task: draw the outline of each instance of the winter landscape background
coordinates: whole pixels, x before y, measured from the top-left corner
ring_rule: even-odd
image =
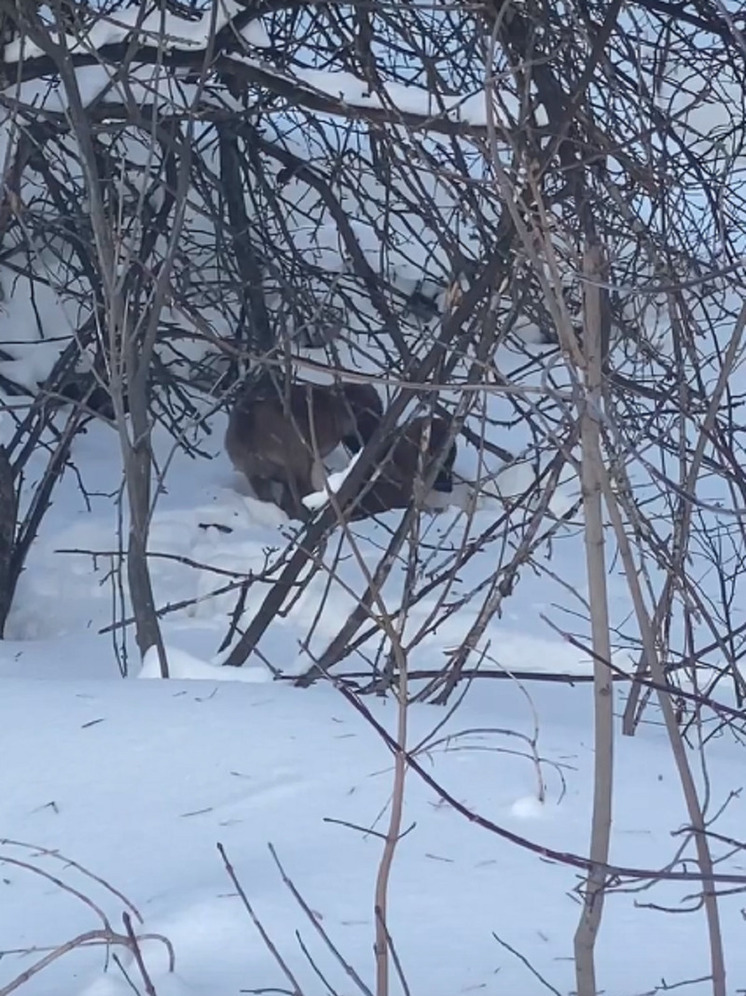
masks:
[[[746,990],[743,761],[744,531],[744,11],[734,2],[400,4],[55,0],[47,6],[0,1],[0,638],[0,890],[0,996],[169,996],[411,994],[733,995]],[[376,473],[375,439],[352,465],[340,447],[328,461],[329,481],[306,524],[255,498],[223,450],[228,413],[241,387],[267,368],[296,381],[374,383],[385,406],[382,438],[395,439],[415,415],[445,418],[458,444],[454,492],[350,524],[334,510]]]

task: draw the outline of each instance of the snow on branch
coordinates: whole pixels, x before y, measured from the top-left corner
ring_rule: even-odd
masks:
[[[111,67],[120,67],[125,59],[136,73],[151,65],[159,66],[158,78],[149,81],[150,97],[163,96],[174,107],[170,84],[173,73],[203,72],[205,58],[210,50],[212,72],[233,81],[232,91],[263,89],[304,108],[346,118],[363,117],[375,123],[398,123],[414,129],[449,135],[472,133],[486,127],[487,107],[484,89],[478,88],[461,95],[441,94],[413,83],[382,81],[375,87],[350,71],[301,68],[279,69],[257,55],[257,51],[272,46],[261,19],[247,20],[248,11],[233,0],[221,0],[216,12],[208,11],[192,21],[164,11],[142,16],[141,8],[130,8],[98,17],[84,33],[64,33],[38,19],[27,32],[20,21],[16,23],[17,36],[3,48],[2,73],[8,88],[58,73],[58,57],[70,58],[79,76],[86,72],[86,85],[80,88],[87,105],[108,89],[107,104],[118,103],[116,77]],[[500,107],[492,106],[496,121],[507,127],[521,119],[519,100],[503,92]],[[541,127],[548,122],[541,106],[535,108],[536,124]],[[90,79],[92,67],[102,72],[98,84]],[[39,35],[46,37],[50,44],[45,46]]]
[[[160,9],[143,17],[138,7],[132,7],[109,14],[101,14],[91,26],[87,33],[77,36],[66,33],[63,39],[53,27],[49,29],[50,38],[73,56],[96,53],[109,46],[128,45],[135,41],[142,47],[156,47],[160,50],[203,51],[211,36],[220,32],[240,14],[246,14],[246,9],[232,0],[221,0],[215,13],[210,9],[195,19],[187,19]],[[45,55],[44,49],[23,36],[19,36],[4,47],[4,61],[6,65],[37,59]],[[250,22],[241,32],[246,41],[257,47],[267,47],[270,43],[261,24]]]

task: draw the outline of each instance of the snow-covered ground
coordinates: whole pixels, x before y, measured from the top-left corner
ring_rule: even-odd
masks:
[[[247,619],[261,605],[290,537],[299,529],[277,507],[251,498],[244,480],[234,472],[222,448],[224,416],[214,416],[211,436],[198,438],[202,451],[213,459],[193,458],[177,450],[165,430],[155,432],[160,467],[168,467],[152,520],[150,534],[151,568],[158,606],[175,607],[163,619],[168,644],[208,660],[215,659],[237,599],[236,575],[271,573],[266,581],[259,577],[250,587],[246,602]],[[121,464],[115,432],[105,424],[93,423],[74,442],[73,456],[88,494],[82,495],[77,477],[69,472],[56,490],[40,534],[32,548],[6,628],[7,646],[18,640],[21,654],[33,654],[38,641],[51,640],[54,647],[84,631],[89,635],[110,624],[119,589],[111,566],[117,562],[118,505],[113,499],[121,487]],[[313,655],[328,644],[364,589],[364,575],[348,544],[331,539],[322,559],[328,569],[319,572],[260,647],[273,666],[289,674],[306,671],[313,659],[299,646],[316,623],[308,648]],[[589,657],[527,622],[512,600],[506,600],[504,615],[486,633],[501,668],[588,673]],[[459,644],[475,619],[478,603],[461,608],[427,637],[412,655],[411,666],[433,668],[444,662],[444,650]],[[434,570],[462,541],[464,514],[457,509],[424,519],[421,548],[429,550],[427,566]],[[394,511],[379,522],[366,522],[352,529],[368,568],[376,566],[398,516]],[[572,548],[562,562],[563,579],[582,596],[586,588],[582,556],[578,559],[577,530],[567,530],[556,542]],[[526,571],[520,582],[522,604],[532,617],[549,607],[548,588],[541,574]],[[494,553],[460,574],[453,593],[460,595],[495,570]],[[108,636],[101,643],[107,654],[82,665],[90,676],[103,677],[119,673]],[[475,517],[471,535],[489,526],[503,509],[493,498]],[[503,487],[517,495],[527,486],[526,465],[520,465],[504,475]],[[436,604],[437,592],[410,611],[410,631],[421,625]],[[393,571],[383,595],[395,606],[402,584],[403,571]],[[621,614],[627,611],[626,592],[620,579],[615,601]],[[557,569],[557,549],[542,553],[548,570]],[[319,607],[330,591],[334,610],[317,617]],[[367,666],[361,656],[350,658],[353,669]],[[458,461],[468,464],[468,454],[462,445]]]
[[[391,756],[372,729],[328,686],[301,692],[285,686],[198,682],[109,682],[70,676],[68,680],[7,679],[3,684],[3,833],[14,839],[58,850],[121,890],[144,916],[143,931],[165,934],[175,947],[177,973],[169,977],[161,944],[143,945],[157,993],[212,996],[287,986],[230,884],[215,845],[222,843],[257,914],[308,993],[355,991],[281,880],[266,845],[273,844],[287,873],[335,944],[368,984],[372,985],[373,887],[391,782]],[[441,996],[464,992],[541,994],[541,984],[492,937],[493,932],[516,949],[563,995],[573,989],[572,936],[578,914],[575,871],[548,863],[469,823],[410,774],[404,824],[413,827],[400,843],[392,875],[390,928],[412,991]],[[534,717],[517,689],[502,683],[469,696],[447,730],[483,730],[439,745],[426,755],[427,768],[461,802],[518,834],[557,849],[581,852],[587,847],[591,771],[590,698],[587,688],[531,687],[540,729],[538,746],[547,793],[543,806],[537,800],[537,770],[524,741],[509,733],[531,735]],[[611,896],[600,942],[600,975],[606,994],[628,996],[708,972],[702,912],[676,916],[635,907],[635,901],[678,904],[692,883],[676,883],[641,893]],[[620,744],[613,860],[629,866],[663,867],[678,845],[669,832],[687,823],[677,782],[661,731],[647,727],[639,738]],[[92,909],[51,883],[17,866],[4,865],[0,932],[4,951],[51,947],[101,924]],[[103,976],[105,951],[101,948],[68,954],[24,987],[27,994],[113,996],[130,992],[115,965]],[[92,898],[120,932],[124,903],[62,862],[5,843],[2,856],[31,862]],[[741,899],[722,901],[733,993],[746,976]],[[744,782],[741,752],[723,744],[713,752],[713,794],[718,799]],[[443,716],[441,710],[425,706],[412,709],[412,743],[420,741]],[[743,802],[736,799],[718,825],[721,833],[737,835],[743,830]],[[3,984],[42,956],[37,952],[2,958]],[[323,987],[297,945],[296,929],[331,986]],[[374,714],[391,729],[395,718],[391,703],[373,702]],[[707,993],[704,982],[688,991]]]
[[[130,678],[121,680],[111,634],[98,632],[110,622],[115,589],[107,576],[116,549],[116,512],[112,496],[120,483],[114,431],[98,423],[76,439],[73,456],[90,493],[88,512],[74,474],[68,472],[56,493],[18,590],[6,640],[0,644],[2,903],[0,904],[0,991],[54,948],[102,925],[103,914],[120,934],[125,901],[45,849],[79,864],[121,892],[142,914],[137,933],[164,934],[174,946],[175,972],[169,973],[164,943],[143,940],[143,953],[157,996],[229,996],[240,992],[292,991],[237,895],[216,845],[222,844],[257,916],[307,996],[358,990],[316,930],[320,926],[369,988],[373,988],[374,885],[392,785],[392,756],[380,735],[328,684],[302,690],[275,680],[255,657],[239,672],[213,664],[236,593],[207,600],[164,617],[164,635],[171,654],[173,681],[135,680],[141,669],[131,644]],[[572,939],[580,904],[573,892],[581,876],[466,820],[414,773],[408,774],[404,826],[409,830],[398,845],[390,887],[389,930],[412,994],[570,994],[574,986]],[[420,761],[452,797],[494,823],[539,845],[582,856],[587,853],[592,785],[592,705],[589,685],[479,679],[444,725],[443,708],[417,704],[409,709],[410,749],[420,746]],[[215,459],[193,459],[177,454],[166,477],[166,490],[156,506],[150,545],[158,605],[194,599],[228,580],[194,563],[226,570],[262,569],[266,549],[282,547],[283,514],[244,495],[220,447],[221,423],[206,448]],[[695,907],[696,883],[667,882],[610,895],[599,942],[599,980],[606,996],[635,996],[708,974],[707,938],[702,910],[677,915],[648,907]],[[673,858],[688,818],[662,726],[654,709],[634,739],[619,739],[612,861],[622,867],[661,869]],[[528,572],[488,633],[498,663],[514,670],[588,672],[588,661],[538,621],[555,595],[541,572]],[[34,976],[20,990],[29,996],[122,996],[145,991],[131,956],[99,944],[66,952]],[[262,644],[263,654],[290,674],[309,666],[299,647],[324,593],[325,576],[282,618],[276,619]],[[709,745],[710,812],[715,812],[745,780],[742,749],[725,735]],[[743,900],[737,895],[722,899],[723,931],[732,993],[746,985]],[[418,649],[415,664],[437,666],[471,622],[468,607]],[[353,596],[336,589],[317,628],[318,646],[336,634]],[[582,587],[582,560],[576,543],[555,546],[550,569]],[[743,837],[744,799],[734,796],[714,827],[720,835]],[[366,697],[372,715],[392,732],[397,721],[393,700]],[[310,908],[312,923],[282,880],[267,844]],[[718,871],[745,871],[737,851]],[[429,519],[428,530],[445,530],[452,514]],[[681,990],[692,996],[712,991],[700,980]],[[612,588],[612,604],[625,607],[622,583]],[[361,533],[374,542],[382,526],[360,525]],[[554,989],[550,990],[524,965],[522,956]],[[157,669],[150,660],[140,677],[155,677]]]
[[[389,540],[389,522],[354,524],[357,550],[334,535],[320,554],[321,568],[289,609],[275,617],[245,668],[221,668],[221,651],[242,576],[256,575],[245,597],[246,620],[259,610],[295,529],[277,509],[249,498],[222,451],[223,416],[217,414],[196,458],[174,451],[163,430],[155,433],[159,468],[167,467],[150,526],[150,564],[172,679],[164,683],[152,652],[141,665],[130,626],[119,561],[121,471],[116,434],[98,423],[74,440],[71,462],[26,562],[0,649],[0,996],[18,990],[27,996],[232,996],[241,992],[349,996],[374,990],[374,890],[392,790],[392,754],[373,726],[329,683],[301,690],[286,679],[306,670],[340,630]],[[499,604],[477,646],[493,676],[475,679],[453,712],[424,703],[410,706],[408,746],[443,793],[409,771],[403,825],[391,874],[387,923],[408,989],[394,976],[390,994],[511,996],[568,995],[574,990],[573,935],[580,914],[577,857],[588,854],[593,780],[593,714],[590,685],[525,680],[526,671],[589,677],[589,659],[546,622],[588,633],[585,555],[577,523],[568,523],[524,565],[514,591]],[[705,995],[712,993],[706,925],[694,880],[672,879],[628,878],[608,897],[598,947],[598,981],[604,996]],[[658,712],[651,706],[635,738],[617,740],[611,862],[620,868],[696,872],[682,792]],[[414,211],[390,239],[389,189],[367,168],[335,183],[363,259],[390,280],[421,349],[430,341],[409,295],[443,306],[453,267],[439,226]],[[33,249],[40,274],[32,295],[13,274],[2,286],[0,375],[33,391],[49,373],[65,338],[84,325],[88,287],[77,286],[52,240]],[[379,314],[346,306],[368,294],[351,272],[337,219],[306,180],[267,158],[262,181],[282,188],[282,240],[335,280],[310,284],[351,334],[380,329]],[[741,131],[731,108],[743,103],[743,85],[721,66],[710,81],[676,60],[652,89],[688,149],[723,166],[718,188],[737,197]],[[410,608],[405,632],[412,669],[438,670],[469,633],[495,571],[520,545],[523,509],[515,509],[500,537],[456,572],[446,601],[459,609],[430,627],[439,591]],[[422,519],[420,582],[505,512],[500,498],[521,495],[554,444],[542,451],[501,395],[492,393],[484,411],[510,438],[492,440],[520,456],[491,486],[469,526],[457,509]],[[690,755],[707,814],[719,874],[744,874],[743,746],[723,732],[707,743],[706,760]],[[502,203],[488,184],[462,197],[463,175],[417,168],[417,189],[462,240],[465,259],[478,256]],[[198,314],[219,337],[233,335],[232,291],[223,281],[211,211],[194,187],[184,231],[190,262],[174,272],[189,283],[192,267],[206,283]],[[305,162],[337,164],[336,142],[368,152],[368,125],[341,130],[321,114],[316,129],[291,108],[265,117],[265,135]],[[362,109],[383,105],[364,80],[309,64],[303,71],[274,70],[277,79]],[[157,98],[170,113],[183,113],[198,86],[167,74],[159,61],[128,73],[126,101]],[[720,897],[729,996],[746,991],[746,912],[739,893]],[[622,296],[625,321],[656,349],[669,348],[668,293]],[[618,292],[653,281],[639,261],[638,236],[619,233],[611,246]],[[608,577],[610,615],[618,643],[635,640],[626,583],[614,561]],[[138,29],[166,32],[172,47],[189,51],[203,38],[209,16],[179,24],[160,12]],[[149,146],[130,143],[122,176],[159,204]],[[480,85],[444,99],[451,122],[482,124],[489,106]],[[384,103],[410,114],[433,115],[432,95],[413,83],[391,82]],[[82,100],[116,100],[122,81],[98,64],[78,71]],[[64,110],[64,90],[32,78],[13,87],[13,103]],[[246,25],[244,66],[268,72],[273,41],[263,20]],[[695,288],[694,314],[722,345],[729,341],[741,298],[717,318]],[[361,343],[340,349],[341,367],[374,374],[383,391],[389,370]],[[127,40],[137,14],[134,8],[99,22],[90,39],[93,46]],[[535,388],[550,375],[540,364],[527,374],[524,356],[501,356],[498,373]],[[102,945],[103,935],[124,932],[127,912],[138,935],[149,983],[128,950]],[[369,637],[341,667],[370,673],[382,639],[372,623]],[[366,696],[363,703],[386,730],[397,729],[395,700]],[[218,172],[217,147],[207,125],[194,127],[203,162]],[[579,489],[568,473],[550,506],[556,516],[570,508]],[[388,609],[399,605],[404,573],[398,564],[381,592]],[[200,335],[195,342],[177,340],[182,374],[205,351]],[[24,503],[44,470],[42,447],[24,470]],[[505,76],[496,117],[524,113]],[[297,328],[279,290],[269,306],[283,332]],[[695,551],[690,567],[705,592],[719,583]],[[217,847],[222,844],[269,945],[237,892]],[[445,795],[528,845],[477,824],[447,802]],[[463,151],[474,182],[493,172],[466,144]],[[720,353],[716,349],[697,372],[710,385],[719,377]],[[456,468],[468,481],[476,475],[474,454],[462,446]],[[732,502],[724,481],[706,482],[705,500]],[[538,347],[545,330],[521,315],[520,333]],[[692,219],[711,209],[689,177]],[[213,28],[220,28],[246,5],[222,2]],[[554,248],[574,282],[574,242]],[[0,159],[12,161],[11,127],[1,127]],[[629,113],[630,143],[649,130]],[[175,309],[170,320],[191,334],[193,320]],[[0,441],[8,441],[12,420],[0,412]],[[39,229],[52,219],[43,204],[33,216]],[[305,911],[285,882],[273,854],[307,906]],[[646,579],[659,592],[661,577],[648,562]],[[536,853],[541,847],[568,855],[564,863]],[[73,156],[60,175],[80,178]],[[9,43],[6,61],[22,55],[20,43]],[[741,622],[736,595],[727,619]],[[474,226],[475,198],[486,226]],[[438,152],[436,134],[421,147]],[[623,175],[609,155],[610,176]]]

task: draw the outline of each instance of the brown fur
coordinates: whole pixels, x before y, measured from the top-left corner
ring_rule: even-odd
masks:
[[[342,441],[353,453],[359,450],[375,430],[383,411],[380,396],[370,384],[315,385],[297,383],[290,385],[289,397],[284,398],[273,389],[257,398],[249,387],[239,398],[231,412],[225,439],[225,447],[234,467],[245,475],[260,501],[277,501],[288,515],[306,520],[310,515],[300,499],[322,486],[321,463]],[[280,487],[279,501],[275,496],[275,484]]]
[[[449,432],[449,423],[438,417],[421,417],[413,420],[380,460],[381,473],[359,496],[350,511],[349,518],[354,520],[368,517],[392,509],[409,507],[415,499],[415,481],[426,478],[431,473],[434,458],[442,461],[432,486],[433,490],[450,493],[453,489],[452,469],[457,453],[457,443],[453,440],[444,455]],[[423,436],[429,425],[429,437],[423,453]]]

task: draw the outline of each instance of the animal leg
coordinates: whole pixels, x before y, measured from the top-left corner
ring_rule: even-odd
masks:
[[[311,472],[311,484],[312,492],[319,492],[324,489],[327,475],[322,462],[318,460],[314,460]]]
[[[304,522],[308,521],[311,516],[310,510],[305,507],[301,500],[303,492],[297,479],[291,476],[286,482],[283,482],[280,506],[290,518],[294,518]]]
[[[273,487],[274,483],[271,479],[255,476],[250,476],[248,480],[257,499],[263,502],[276,503],[275,495]]]

